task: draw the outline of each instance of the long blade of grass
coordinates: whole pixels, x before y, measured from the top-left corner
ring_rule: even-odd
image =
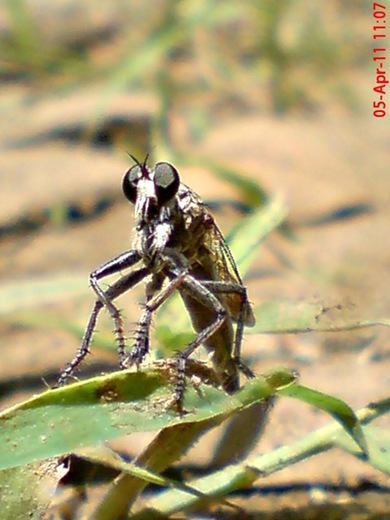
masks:
[[[160,431],[152,442],[147,447],[144,452],[137,457],[136,464],[158,472],[163,470],[174,462],[195,442],[197,438],[211,428],[221,423],[221,417],[215,415],[202,422],[194,422],[187,424],[177,424]],[[119,520],[131,506],[145,486],[145,481],[124,474],[117,479],[103,499],[91,519],[96,520]],[[295,374],[287,370],[275,370],[266,377],[249,381],[241,391],[230,398],[234,399],[238,395],[246,405],[242,408],[243,413],[252,407],[255,403],[260,401],[256,398],[260,390],[261,401],[266,400],[279,389],[295,384],[296,379]],[[238,412],[242,410],[236,410],[234,415]]]
[[[193,488],[208,495],[208,500],[217,500],[238,489],[248,488],[257,480],[314,455],[327,450],[336,445],[341,445],[340,438],[349,438],[349,446],[353,445],[357,455],[361,457],[362,451],[356,452],[356,445],[338,422],[334,422],[320,429],[289,445],[278,448],[269,453],[250,458],[239,464],[230,466],[205,477],[188,482]],[[181,491],[174,491],[170,490],[161,493],[155,498],[151,499],[143,510],[132,516],[133,520],[148,520],[164,518],[179,512],[185,511],[202,503],[202,499],[187,494]],[[390,399],[386,399],[378,403],[371,404],[356,413],[362,424],[367,424],[384,414],[390,412]],[[372,439],[367,435],[368,453],[373,450]]]
[[[226,395],[223,391],[208,385],[202,385],[200,390],[195,390],[190,383],[185,394],[184,406],[188,413],[181,417],[173,409],[166,409],[173,391],[168,383],[173,374],[160,364],[160,369],[147,368],[137,372],[121,371],[45,392],[22,403],[0,413],[0,470],[55,456],[134,432],[158,430],[170,426],[197,423],[215,418],[226,418],[256,401],[267,398],[275,392],[273,386],[263,377],[250,382],[239,392],[234,395]]]
[[[42,306],[64,301],[68,299],[80,296],[88,293],[88,281],[85,275],[65,273],[52,276],[48,276],[17,282],[2,285],[0,289],[0,315],[5,315],[14,312],[29,308]]]
[[[319,304],[315,304],[301,301],[283,300],[271,300],[263,303],[255,308],[256,322],[255,326],[247,331],[250,333],[265,333],[269,334],[292,333],[302,333],[316,331],[326,331],[331,332],[345,330],[351,330],[370,327],[375,325],[390,326],[390,319],[386,318],[360,319],[344,317],[337,318],[330,316],[323,312],[323,306]]]
[[[23,519],[40,520],[49,507],[52,500],[53,500],[58,482],[62,475],[57,469],[57,463],[52,461],[45,461],[0,471],[0,518],[3,520],[12,520]]]
[[[367,445],[361,427],[359,420],[351,408],[342,400],[330,395],[299,385],[289,386],[279,391],[280,394],[296,398],[302,401],[326,412],[336,419],[351,436],[362,451],[364,455],[367,455]]]
[[[259,246],[269,234],[281,224],[285,218],[286,214],[286,207],[280,199],[276,199],[271,201],[264,207],[240,221],[229,234],[227,238],[230,247],[237,264],[240,273],[243,277],[248,271],[251,264],[258,254]]]

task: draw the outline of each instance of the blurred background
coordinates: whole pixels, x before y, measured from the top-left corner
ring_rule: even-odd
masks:
[[[245,281],[255,307],[270,299],[315,303],[331,319],[379,320],[389,315],[390,301],[388,288],[390,261],[389,216],[390,129],[387,116],[379,120],[372,116],[376,67],[372,60],[372,3],[362,0],[308,2],[304,0],[218,1],[209,0],[153,1],[1,0],[0,5],[0,234],[1,318],[0,383],[3,407],[51,384],[77,350],[93,301],[87,274],[98,266],[131,246],[132,209],[123,198],[120,187],[123,172],[132,164],[127,152],[141,159],[150,152],[152,162],[169,159],[180,169],[182,180],[209,202],[224,233],[257,205],[278,195],[287,206],[287,232],[274,232],[262,248]],[[299,369],[303,383],[340,396],[356,408],[385,395],[389,385],[389,333],[385,328],[373,327],[349,332],[294,335],[251,335],[245,341],[244,352],[258,372],[279,364]],[[290,441],[328,420],[286,401],[272,416],[269,439],[264,440],[261,449]],[[352,465],[335,457],[331,470],[309,462],[274,478],[279,482],[315,480],[325,482],[380,480],[381,476],[354,461]],[[114,348],[109,320],[102,319],[93,354],[81,371],[82,377],[116,365],[115,348],[101,349],[104,340]],[[134,324],[138,317],[142,286],[123,299],[126,318]]]

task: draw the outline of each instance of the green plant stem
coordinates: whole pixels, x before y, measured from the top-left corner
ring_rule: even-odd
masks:
[[[250,487],[258,478],[267,476],[286,467],[319,453],[326,451],[335,445],[338,438],[348,435],[338,423],[334,422],[287,446],[281,447],[267,454],[248,459],[242,463],[230,466],[205,477],[186,483],[196,490],[207,495],[211,501],[227,495],[235,490]],[[173,514],[204,503],[204,500],[184,492],[170,490],[160,494],[155,498],[149,501],[147,508],[132,516],[132,520],[150,520],[169,516]],[[367,424],[390,410],[390,398],[375,405],[371,405],[360,410],[357,414],[362,424]]]
[[[183,424],[178,425],[172,428],[167,428],[159,432],[152,442],[138,458],[134,461],[136,465],[157,472],[163,471],[178,459],[196,440],[199,436],[204,434],[207,430],[212,428],[222,422],[223,418],[217,420],[213,417],[207,424],[203,423]],[[131,506],[148,483],[145,481],[123,472],[114,482],[94,513],[90,516],[89,520],[117,520],[123,517],[123,515]]]

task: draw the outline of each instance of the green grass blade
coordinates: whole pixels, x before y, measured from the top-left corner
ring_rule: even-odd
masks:
[[[0,289],[0,315],[4,315],[25,309],[63,301],[72,298],[81,296],[88,293],[88,279],[86,275],[64,273],[64,274],[53,276],[41,277],[29,280],[4,284]]]
[[[127,462],[124,460],[114,451],[105,444],[101,444],[81,451],[77,451],[78,456],[94,464],[103,465],[150,484],[180,489],[201,498],[203,495],[190,487],[176,480],[167,478],[131,462]]]
[[[208,168],[217,176],[229,184],[233,185],[237,189],[241,199],[252,208],[257,208],[263,206],[269,199],[269,195],[261,186],[258,181],[231,168],[207,160],[205,163]]]
[[[286,395],[300,400],[326,412],[336,419],[352,437],[365,455],[367,455],[367,446],[360,423],[354,412],[345,402],[338,398],[300,385],[294,385],[281,389],[278,393],[281,395]]]
[[[222,422],[223,416],[216,416],[205,420],[201,423],[177,424],[162,429],[148,446],[142,454],[138,456],[135,462],[138,466],[145,467],[156,472],[161,472],[178,460],[185,451],[202,435]],[[101,500],[92,516],[93,520],[120,520],[124,516],[134,502],[142,492],[146,484],[145,479],[123,472],[115,481]],[[190,494],[194,494],[192,487]],[[199,496],[199,491],[194,493]]]
[[[282,300],[270,300],[260,305],[255,308],[256,321],[256,325],[247,332],[253,333],[265,333],[269,334],[292,333],[302,333],[316,331],[330,331],[328,332],[365,328],[377,325],[390,326],[390,319],[385,318],[367,319],[335,318],[324,313],[322,305],[300,301]]]
[[[194,443],[198,437],[221,422],[222,416],[214,415],[202,422],[184,423],[177,424],[163,429],[139,457],[134,461],[138,465],[145,466],[149,469],[160,472],[177,460],[188,447]],[[125,474],[117,479],[101,502],[93,516],[93,520],[115,520],[121,518],[144,488],[145,482]],[[295,383],[295,375],[287,370],[282,369],[273,371],[267,376],[249,381],[241,391],[229,399],[234,400],[237,396],[242,404],[242,408],[234,410],[236,414],[242,410],[247,410],[256,402],[262,401],[273,394],[278,388],[278,384],[282,387]]]
[[[208,476],[193,480],[188,482],[193,488],[208,495],[208,501],[217,500],[236,490],[248,488],[257,480],[314,455],[325,451],[336,445],[343,447],[340,442],[339,436],[349,440],[348,451],[352,451],[350,446],[354,446],[354,454],[361,456],[361,450],[357,450],[356,444],[337,421],[332,423],[287,446],[283,446],[268,453],[250,458],[239,464],[229,466]],[[132,516],[132,520],[148,520],[165,518],[178,512],[182,512],[201,504],[202,500],[181,491],[168,490],[159,494],[156,498],[151,499],[143,510]],[[390,399],[380,401],[379,407],[372,404],[356,413],[362,424],[367,424],[384,414],[390,412]],[[371,449],[370,443],[368,449],[369,453]]]
[[[227,238],[229,245],[238,267],[240,274],[244,277],[248,271],[251,264],[258,254],[259,246],[270,233],[282,223],[286,215],[286,208],[280,199],[274,199],[268,204],[251,215],[241,220],[233,229],[229,234]]]
[[[220,390],[208,385],[202,385],[200,391],[196,390],[189,384],[185,394],[184,406],[188,413],[181,417],[174,411],[165,409],[172,396],[172,388],[167,383],[172,374],[160,366],[160,370],[148,368],[138,372],[122,371],[99,377],[58,389],[47,391],[1,413],[0,418],[0,468],[7,468],[63,454],[120,436],[142,431],[151,431],[178,424],[194,424],[217,417],[226,418],[236,411],[273,394],[275,389],[264,378],[257,378],[249,383],[238,393],[229,396]]]
[[[390,475],[390,434],[389,430],[372,425],[362,427],[367,446],[367,457],[364,459],[373,466],[381,471]],[[346,451],[358,457],[360,454],[354,442],[351,442],[351,438],[344,433],[340,432],[336,437],[334,441],[337,446]]]
[[[0,518],[3,520],[17,520],[21,519],[38,520],[42,519],[44,514],[48,508],[55,495],[56,487],[61,476],[56,471],[57,464],[50,461],[36,463],[0,471]]]

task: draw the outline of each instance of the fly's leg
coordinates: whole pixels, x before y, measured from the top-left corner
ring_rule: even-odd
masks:
[[[106,302],[109,302],[112,307],[114,307],[117,314],[115,324],[118,336],[118,327],[123,341],[118,347],[119,357],[125,357],[124,348],[125,350],[122,320],[118,309],[112,304],[112,300],[116,298],[131,288],[142,280],[148,273],[147,269],[143,268],[133,272],[121,278],[105,291],[100,288],[97,283],[97,279],[116,272],[124,268],[129,267],[137,261],[132,251],[130,251],[109,262],[91,274],[91,279],[94,274],[94,283],[93,287],[98,286],[103,296],[96,301],[90,316],[84,335],[82,342],[76,355],[61,374],[57,382],[57,386],[63,386],[68,378],[73,376],[74,372],[82,362],[89,352],[89,348],[99,313],[104,306],[107,306]]]
[[[90,351],[89,346],[91,341],[92,335],[96,325],[98,315],[103,306],[103,305],[99,299],[95,303],[92,311],[83,337],[82,342],[75,356],[62,372],[59,377],[56,386],[59,387],[63,386],[69,378],[71,378],[78,367]]]
[[[161,286],[164,280],[165,276],[155,275],[152,280],[152,281],[147,287],[147,301],[135,332],[135,341],[130,355],[127,359],[125,363],[128,367],[134,364],[139,367],[149,350],[149,334],[151,321],[153,312],[173,293],[182,282],[186,275],[186,271],[182,271],[179,275],[172,279],[166,287],[161,291]]]
[[[246,288],[242,285],[232,283],[216,281],[202,281],[202,285],[207,288],[215,294],[238,294],[241,298],[241,303],[240,310],[237,322],[233,352],[233,358],[234,362],[242,373],[248,378],[253,378],[254,374],[251,369],[244,364],[241,359],[241,348],[247,311],[249,304]]]
[[[147,304],[143,306],[144,310],[137,324],[137,327],[134,334],[134,343],[130,354],[125,362],[127,366],[136,365],[138,370],[144,358],[149,351],[150,339],[149,341],[150,332],[150,328],[152,316],[152,313]],[[146,286],[146,300],[148,303],[161,288],[165,277],[160,273],[158,274],[153,274],[152,280]]]
[[[99,313],[104,306],[100,300],[97,300],[94,306],[90,316],[82,342],[76,355],[59,377],[57,386],[62,386],[65,384],[66,380],[70,378],[89,352],[89,348]],[[120,279],[106,290],[105,293],[106,298],[113,300],[128,290],[144,278],[148,273],[147,268],[142,268]]]
[[[206,287],[204,283],[197,280],[187,273],[182,282],[182,289],[188,292],[197,300],[215,313],[215,318],[213,322],[202,330],[194,340],[182,351],[177,354],[177,378],[173,398],[173,403],[178,407],[179,413],[183,413],[182,403],[185,387],[185,378],[186,362],[189,356],[204,342],[217,331],[223,324],[226,318],[227,312],[216,296]]]
[[[140,260],[140,255],[135,249],[122,254],[108,262],[90,274],[90,284],[97,296],[99,300],[108,311],[114,323],[114,329],[116,338],[118,345],[118,350],[119,364],[120,368],[125,368],[126,350],[123,322],[119,309],[112,303],[113,298],[106,294],[100,286],[98,282],[101,279],[109,275],[117,273],[124,269],[131,267]],[[120,294],[121,294],[132,287],[126,287]]]

